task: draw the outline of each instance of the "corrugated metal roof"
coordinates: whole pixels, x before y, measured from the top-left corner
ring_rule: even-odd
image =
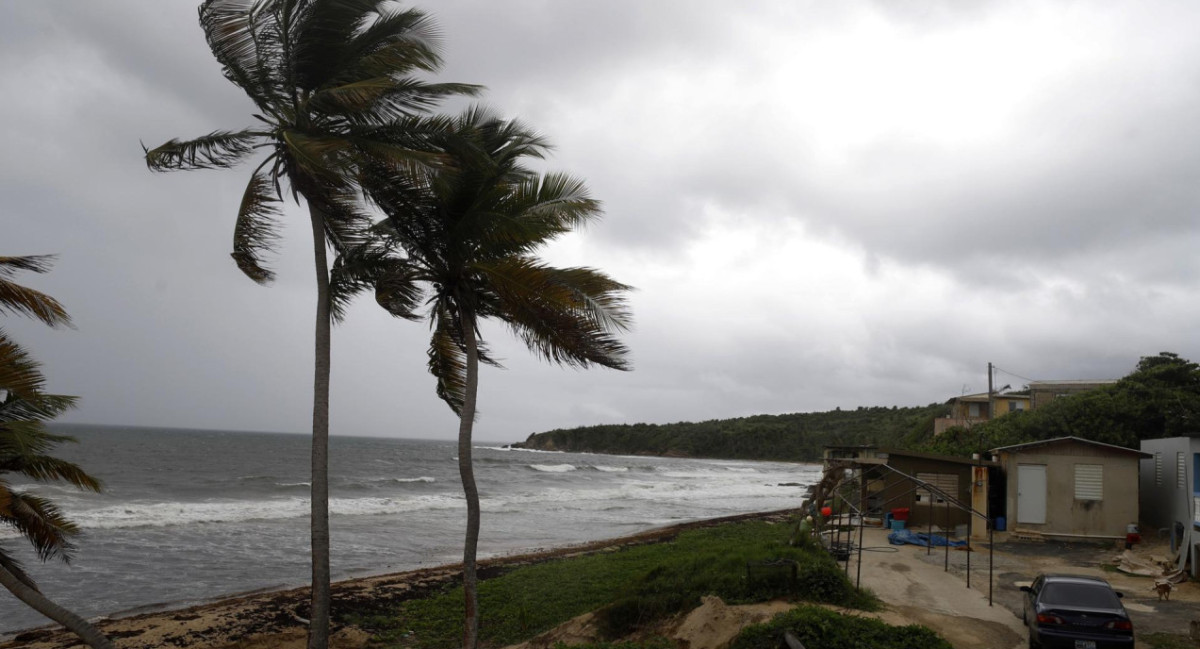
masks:
[[[1094,446],[1106,448],[1116,451],[1126,453],[1140,457],[1151,457],[1151,454],[1130,448],[1103,443],[1072,436],[1061,437],[990,449],[992,453],[1003,451],[1012,452],[1013,450],[1029,448],[1063,442],[1072,441]]]
[[[1046,380],[1032,381],[1028,384],[1030,388],[1037,386],[1054,386],[1059,385],[1063,386],[1097,384],[1098,385],[1105,385],[1118,383],[1119,379],[1073,379],[1069,380]]]

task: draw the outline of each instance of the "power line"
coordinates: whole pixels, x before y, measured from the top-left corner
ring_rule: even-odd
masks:
[[[993,371],[999,371],[1009,375],[1023,380],[1029,382],[1034,382],[1038,380],[1036,379],[1029,378],[998,367],[992,364]]]

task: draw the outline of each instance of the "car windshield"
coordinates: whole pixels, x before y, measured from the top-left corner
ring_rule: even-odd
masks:
[[[1046,585],[1039,601],[1049,605],[1090,608],[1119,608],[1119,601],[1114,592],[1108,586],[1074,583],[1052,583]]]

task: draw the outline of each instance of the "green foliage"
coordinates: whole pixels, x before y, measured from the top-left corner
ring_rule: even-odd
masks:
[[[932,430],[933,418],[941,414],[945,407],[939,403],[921,407],[862,407],[852,410],[755,416],[693,423],[599,425],[533,434],[523,443],[524,447],[579,452],[592,452],[792,461],[814,461],[821,458],[823,446],[869,444],[884,446],[899,445],[910,439],[922,439],[926,429]]]
[[[1143,439],[1194,435],[1200,432],[1200,366],[1167,351],[1155,356],[1142,358],[1134,371],[1114,384],[1052,401],[1036,410],[1011,413],[967,430],[951,429],[936,437],[930,437],[915,444],[923,450],[944,454],[966,456],[981,450],[1059,437],[1071,436],[1137,449]]]
[[[776,649],[782,644],[784,635],[789,630],[809,649],[952,649],[951,645],[928,628],[916,625],[895,627],[876,620],[844,615],[818,607],[801,607],[778,616],[770,622],[746,628],[731,645],[731,649]]]
[[[868,608],[877,605],[872,596],[857,594],[826,553],[816,548],[800,549],[788,546],[789,525],[751,521],[685,532],[670,542],[638,546],[522,567],[480,583],[481,643],[498,646],[519,642],[586,612],[602,609],[601,624],[615,637],[635,627],[698,605],[702,596],[714,593],[729,603],[746,603],[786,597]],[[462,640],[463,588],[455,586],[423,599],[406,601],[392,614],[357,621],[376,631],[383,641],[429,649],[450,649]],[[797,562],[799,579],[779,578],[779,572],[755,572],[755,580],[748,579],[747,563],[759,564],[780,558]]]
[[[65,482],[81,489],[100,491],[100,483],[77,465],[53,457],[50,453],[59,443],[75,441],[68,437],[51,434],[44,425],[75,405],[75,397],[44,393],[45,381],[38,362],[0,329],[0,530],[11,529],[30,543],[41,561],[58,558],[68,562],[73,548],[70,538],[79,532],[51,500],[12,488],[8,474],[14,474],[42,482]],[[0,257],[0,312],[33,317],[52,327],[70,325],[70,319],[63,307],[51,297],[10,281],[21,271],[48,272],[52,258],[47,256]],[[0,566],[31,587],[37,586],[5,548],[0,544]]]

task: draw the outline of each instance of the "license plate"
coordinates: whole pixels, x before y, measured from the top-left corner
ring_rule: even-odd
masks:
[[[1096,649],[1096,642],[1092,640],[1075,640],[1074,645],[1075,649]]]

